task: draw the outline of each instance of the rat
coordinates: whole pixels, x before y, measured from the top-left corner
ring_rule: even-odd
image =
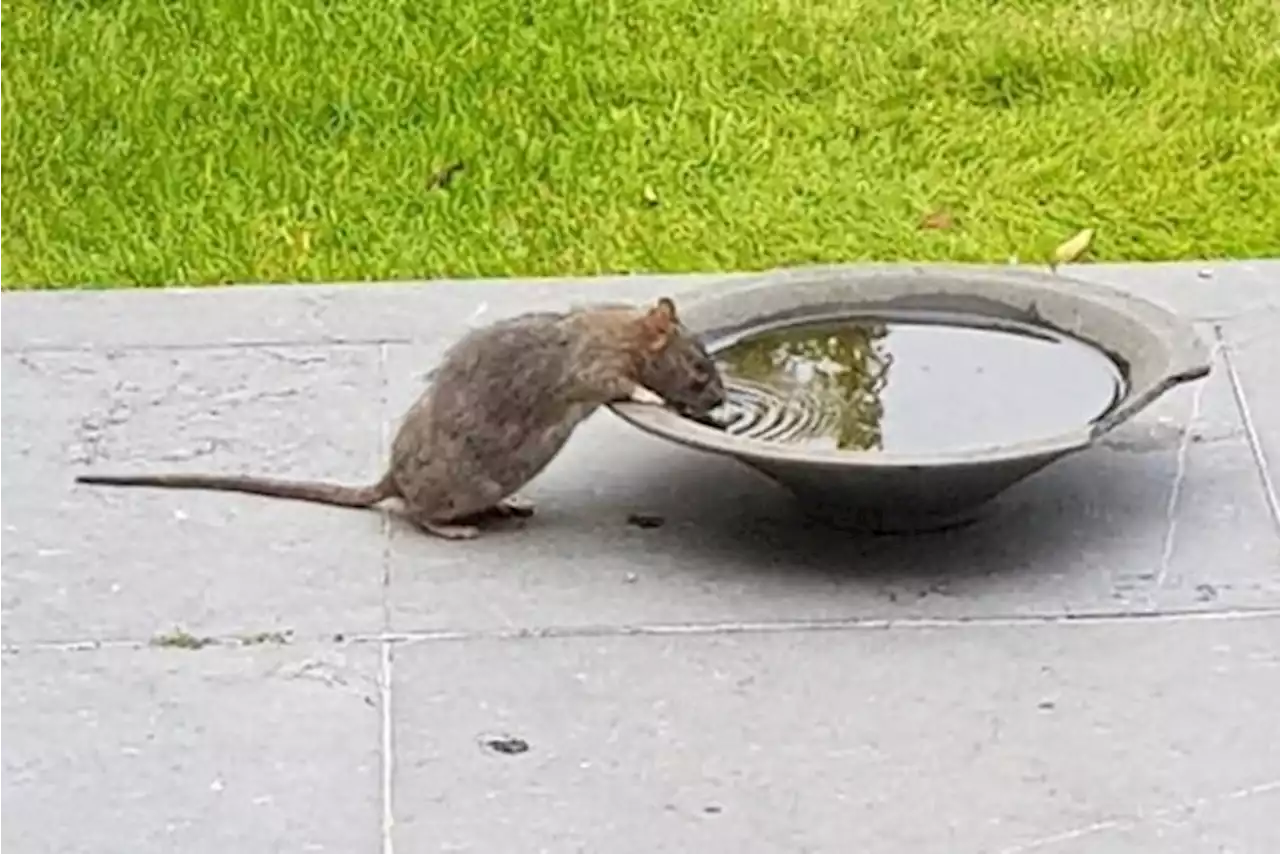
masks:
[[[528,517],[534,504],[515,494],[556,457],[578,425],[601,406],[620,401],[669,406],[690,417],[703,417],[726,401],[725,385],[716,364],[696,336],[682,326],[673,300],[664,296],[647,308],[613,303],[567,310],[526,313],[471,330],[448,349],[431,375],[427,388],[402,418],[383,473],[377,482],[364,486],[241,475],[195,474],[80,475],[77,484],[232,491],[358,508],[372,507],[394,497],[403,503],[404,515],[422,531],[455,541],[479,536],[478,521],[493,517]]]

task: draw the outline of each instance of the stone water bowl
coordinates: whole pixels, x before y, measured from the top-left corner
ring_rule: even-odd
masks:
[[[1210,354],[1189,323],[1157,305],[1121,292],[1053,274],[1014,268],[885,265],[788,269],[722,283],[675,298],[683,324],[700,336],[724,373],[730,400],[707,420],[693,420],[667,408],[628,403],[613,404],[614,413],[643,431],[694,449],[729,456],[755,469],[789,490],[808,514],[839,527],[889,534],[935,530],[973,521],[994,497],[1057,459],[1087,447],[1177,385],[1205,377],[1210,372]]]

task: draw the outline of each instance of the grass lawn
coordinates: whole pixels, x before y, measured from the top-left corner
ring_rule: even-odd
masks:
[[[820,261],[1038,258],[1081,227],[1097,227],[1093,258],[1130,259],[1280,255],[1280,4],[1271,0],[727,0],[250,0],[3,0],[3,281],[5,287],[319,280],[744,268]],[[432,179],[460,160],[451,182]]]

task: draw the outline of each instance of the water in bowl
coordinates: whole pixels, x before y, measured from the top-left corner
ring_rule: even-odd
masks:
[[[1103,352],[1075,338],[1039,326],[973,317],[902,316],[898,317],[850,317],[751,331],[713,349],[728,386],[729,398],[716,420],[731,435],[816,448],[918,454],[936,454],[1040,439],[1080,428],[1108,412],[1123,395],[1124,377],[1116,364]]]

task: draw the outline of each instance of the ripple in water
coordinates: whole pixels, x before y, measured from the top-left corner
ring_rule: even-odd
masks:
[[[743,336],[716,351],[728,389],[728,399],[715,418],[729,434],[760,440],[832,449],[932,453],[1045,437],[1082,426],[1106,413],[1121,396],[1124,381],[1116,365],[1103,353],[1079,340],[1037,327],[1001,321],[997,326],[978,318],[857,318],[768,329]]]
[[[838,427],[839,409],[835,402],[827,399],[802,386],[783,396],[765,384],[735,377],[729,378],[728,399],[720,414],[720,424],[731,434],[770,441],[797,441],[824,437]]]

